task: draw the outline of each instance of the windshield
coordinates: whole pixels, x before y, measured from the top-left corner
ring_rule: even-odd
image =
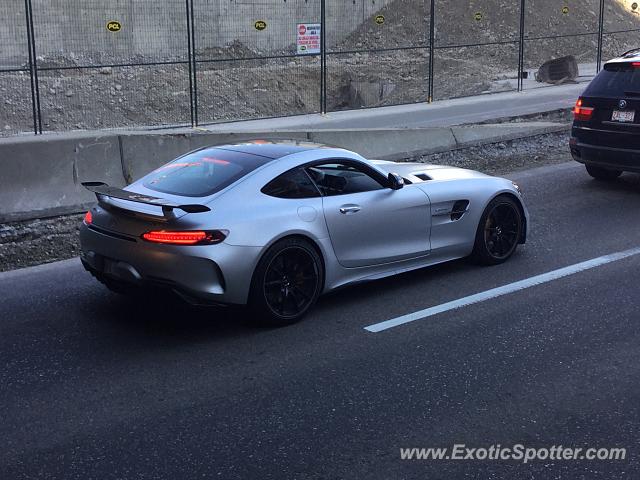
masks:
[[[622,97],[630,94],[628,92],[636,93],[640,92],[640,68],[634,66],[630,63],[614,63],[612,64],[606,64],[604,68],[593,80],[585,91],[584,96],[591,96]]]
[[[183,156],[159,168],[142,179],[142,183],[145,187],[155,191],[181,196],[202,197],[211,195],[230,185],[262,165],[272,160],[271,159],[256,155],[216,148],[206,148]]]

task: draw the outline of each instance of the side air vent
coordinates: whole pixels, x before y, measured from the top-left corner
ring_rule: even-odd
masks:
[[[460,219],[467,212],[469,204],[469,200],[460,200],[456,201],[451,211],[451,220],[456,221]]]
[[[414,176],[424,181],[428,181],[433,179],[424,173],[415,173]]]

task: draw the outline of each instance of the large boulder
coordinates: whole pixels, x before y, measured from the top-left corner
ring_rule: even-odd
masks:
[[[539,82],[557,84],[575,81],[579,74],[577,61],[572,55],[563,57],[547,61],[539,68],[535,75],[535,79]]]
[[[357,108],[377,106],[395,89],[395,84],[389,82],[379,81],[358,81],[350,80],[349,85],[347,104],[350,108]]]

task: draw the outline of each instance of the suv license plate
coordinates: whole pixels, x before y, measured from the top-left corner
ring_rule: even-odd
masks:
[[[633,122],[634,120],[635,115],[635,111],[624,111],[614,110],[612,116],[612,121],[625,122]]]

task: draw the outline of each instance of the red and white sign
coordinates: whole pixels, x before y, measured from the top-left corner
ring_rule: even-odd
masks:
[[[297,55],[319,54],[321,51],[321,24],[317,23],[297,24]]]

